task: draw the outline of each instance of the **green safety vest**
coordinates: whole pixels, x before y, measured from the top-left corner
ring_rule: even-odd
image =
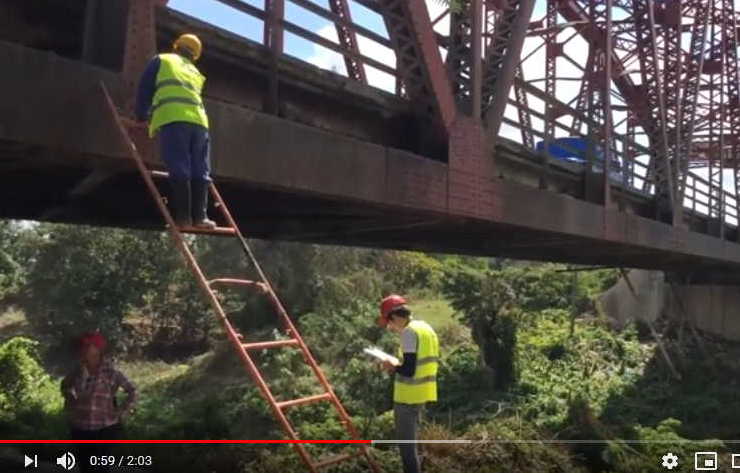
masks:
[[[208,129],[208,119],[202,100],[201,93],[206,79],[191,61],[177,54],[168,53],[159,55],[160,65],[156,80],[156,88],[152,103],[149,132],[150,136],[154,136],[159,128],[169,123],[178,122],[195,123]]]
[[[418,339],[416,369],[413,377],[407,377],[396,373],[394,384],[394,402],[406,404],[420,404],[437,400],[437,386],[436,377],[438,369],[439,353],[439,342],[436,334],[430,325],[423,321],[417,320],[411,320],[407,327],[414,331]]]

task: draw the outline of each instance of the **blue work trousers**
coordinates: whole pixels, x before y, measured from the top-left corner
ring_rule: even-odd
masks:
[[[159,131],[160,146],[162,158],[166,165],[170,175],[170,179],[183,180],[210,181],[210,136],[207,128],[196,124],[184,122],[174,122],[162,126]]]

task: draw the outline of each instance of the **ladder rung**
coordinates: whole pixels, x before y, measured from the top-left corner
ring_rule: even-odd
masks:
[[[169,178],[170,174],[166,172],[147,168],[127,128],[145,128],[144,124],[122,117],[115,105],[104,83],[100,83],[106,102],[115,120],[116,126],[126,144],[128,150],[157,205],[164,215],[168,224],[174,224],[166,209],[166,201],[153,184],[153,178]],[[211,305],[220,315],[225,328],[232,338],[236,337],[244,349],[255,349],[297,345],[304,348],[297,331],[288,318],[288,333],[295,338],[257,343],[243,343],[243,336],[234,332],[219,301],[208,286],[216,281],[207,282],[193,257],[179,240],[179,248],[188,261],[191,269],[205,291],[210,293]],[[351,427],[351,420],[346,416],[339,401],[331,392],[277,403],[269,393],[269,388],[254,367],[249,357],[244,357],[245,353],[240,352],[253,379],[267,396],[272,406],[279,409],[327,400],[334,402],[346,427]],[[349,454],[339,455],[321,460],[314,463],[303,446],[299,444],[295,446],[303,461],[313,471],[351,458],[356,455]],[[241,237],[239,227],[232,228],[201,229],[192,227],[177,229],[181,232],[237,236]],[[266,290],[276,304],[280,305],[268,282],[254,284]],[[377,465],[370,456],[368,450],[364,448],[360,451],[366,455],[373,473],[380,471]],[[285,418],[278,415],[282,419],[283,428],[290,436],[295,437],[295,433]],[[209,189],[219,206],[222,202],[214,184],[210,184]],[[245,252],[253,263],[257,263],[246,242],[242,240]],[[320,368],[314,365],[315,374],[326,385]],[[238,284],[249,284],[253,282],[242,280],[224,280]],[[223,208],[226,218],[231,222],[228,209]],[[305,360],[310,362],[310,354],[303,352]],[[177,235],[176,228],[168,228]],[[282,314],[287,317],[280,306]]]
[[[324,460],[317,462],[313,464],[314,468],[321,468],[345,461],[359,456],[363,454],[361,450],[358,452],[344,454],[340,454],[335,456],[329,457]]]
[[[236,233],[235,229],[231,227],[219,227],[208,229],[210,228],[184,227],[179,229],[183,233],[205,234],[218,235],[235,235]]]
[[[225,278],[220,278],[208,281],[208,285],[223,284],[239,285],[248,286],[254,286],[260,283],[256,281],[240,279]]]
[[[247,343],[243,344],[243,348],[250,350],[257,350],[273,348],[277,348],[287,346],[298,346],[299,344],[297,339],[285,339],[287,340],[282,340],[263,342]]]
[[[279,408],[282,409],[311,403],[318,402],[325,400],[331,400],[331,395],[328,393],[318,395],[310,396],[293,400],[285,401],[276,403]]]

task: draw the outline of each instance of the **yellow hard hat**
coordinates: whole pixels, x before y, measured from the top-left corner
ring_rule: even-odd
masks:
[[[197,60],[201,56],[202,50],[202,44],[200,40],[196,35],[192,34],[184,34],[177,38],[173,45],[174,50],[184,49],[191,53],[193,60]]]

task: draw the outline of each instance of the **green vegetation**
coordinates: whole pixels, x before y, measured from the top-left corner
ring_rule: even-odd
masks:
[[[475,258],[254,241],[255,250],[323,368],[365,438],[393,438],[390,379],[359,353],[368,344],[394,351],[398,340],[374,325],[379,298],[392,291],[409,294],[414,315],[430,322],[438,331],[442,347],[438,403],[428,406],[422,436],[427,439],[467,439],[486,443],[425,446],[426,472],[659,472],[661,456],[669,449],[687,459],[694,449],[725,451],[720,440],[740,436],[740,410],[727,407],[736,405],[739,346],[704,338],[704,349],[668,330],[663,342],[684,376],[683,383],[673,380],[652,340],[642,338],[642,329],[633,325],[616,334],[597,313],[592,300],[617,279],[614,271],[564,272],[561,265],[515,263]],[[0,283],[0,303],[6,310],[0,317],[0,434],[4,438],[63,437],[67,434],[58,382],[73,361],[69,341],[79,331],[100,327],[111,335],[119,367],[138,385],[142,399],[126,426],[128,436],[136,438],[277,438],[283,435],[255,386],[250,381],[165,236],[154,233],[48,225],[25,227],[6,223],[0,227],[0,260],[9,269]],[[302,471],[296,455],[287,447],[220,446],[206,449],[172,447],[153,471]],[[282,400],[318,393],[313,376],[295,350],[269,350],[255,355],[273,392]],[[280,338],[268,306],[256,295],[233,291],[219,294],[247,341]],[[238,249],[219,239],[198,239],[191,242],[209,274],[251,276]],[[329,405],[317,404],[293,409],[289,416],[303,437],[325,439],[347,437]],[[399,459],[394,447],[375,448],[386,471],[399,471]],[[335,471],[346,473],[365,471],[361,466],[349,464]],[[325,448],[309,448],[316,455]]]
[[[439,330],[455,324],[453,317],[455,312],[449,302],[443,299],[439,299],[437,295],[437,298],[412,299],[409,306],[414,313],[421,314],[424,320],[429,323],[434,327]]]
[[[0,438],[57,438],[67,433],[61,416],[62,402],[57,383],[48,375],[38,361],[38,343],[23,337],[15,337],[0,345]]]

